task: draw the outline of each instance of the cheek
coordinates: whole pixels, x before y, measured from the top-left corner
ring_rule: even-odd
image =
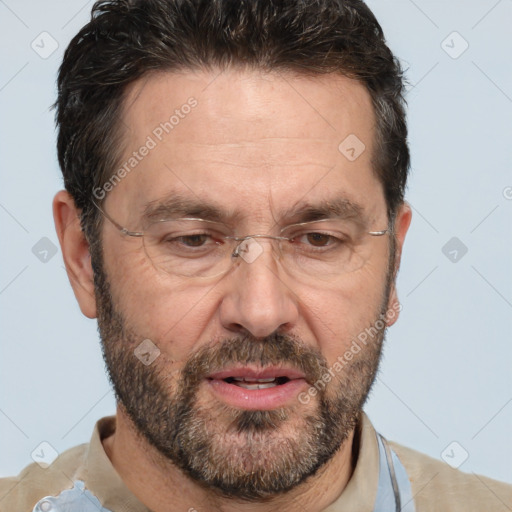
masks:
[[[349,276],[345,276],[336,288],[322,287],[311,288],[301,299],[302,307],[302,315],[305,320],[308,329],[317,341],[318,347],[328,362],[334,361],[348,349],[359,334],[375,323],[379,316],[383,303],[386,280],[386,276],[381,269],[367,268]]]
[[[147,259],[143,249],[117,254],[118,265],[110,265],[109,275],[115,307],[123,314],[128,326],[141,340],[150,339],[175,362],[185,360],[208,323],[215,311],[214,294],[209,293],[214,285],[195,286],[156,270]]]

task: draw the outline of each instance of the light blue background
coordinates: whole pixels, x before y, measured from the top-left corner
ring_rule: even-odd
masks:
[[[382,368],[366,410],[383,435],[438,458],[448,445],[456,440],[470,455],[460,469],[512,482],[512,345],[511,341],[512,295],[512,187],[511,158],[512,137],[511,0],[384,0],[368,2],[383,26],[391,47],[404,63],[411,86],[408,96],[412,171],[407,197],[414,209],[413,222],[406,245],[398,283],[403,309],[399,323],[389,331]],[[95,322],[82,317],[67,280],[60,253],[44,264],[30,250],[44,236],[57,244],[51,212],[51,198],[62,185],[56,158],[53,113],[48,110],[55,98],[55,76],[66,44],[86,21],[92,3],[79,0],[1,0],[0,5],[1,61],[0,78],[1,130],[0,136],[1,178],[0,201],[1,237],[0,295],[2,335],[0,366],[0,475],[15,474],[31,461],[31,452],[44,440],[60,451],[89,439],[95,420],[114,411],[114,403],[103,368]],[[56,52],[44,60],[31,47],[31,42],[45,30],[60,44]],[[455,60],[440,45],[455,30],[470,44],[468,50]],[[455,235],[469,248],[467,254],[455,264],[444,255],[441,248]],[[445,44],[452,53],[461,50],[463,41],[452,35]]]

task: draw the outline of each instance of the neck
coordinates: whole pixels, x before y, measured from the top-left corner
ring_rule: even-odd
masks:
[[[338,498],[346,486],[354,469],[352,464],[354,429],[337,452],[316,474],[288,492],[261,502],[250,502],[220,496],[217,491],[205,488],[190,478],[169,461],[162,461],[159,452],[137,433],[133,425],[120,408],[118,408],[115,434],[102,440],[105,451],[114,467],[130,491],[147,507],[154,512],[164,512],[206,510],[213,512],[289,512],[297,510],[297,503],[300,503],[300,508],[312,512],[321,512]]]

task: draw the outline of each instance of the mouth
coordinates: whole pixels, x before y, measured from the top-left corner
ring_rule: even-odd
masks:
[[[217,398],[230,405],[240,408],[252,410],[266,410],[286,406],[308,384],[304,374],[294,369],[273,367],[261,368],[242,367],[229,369],[209,375],[206,379],[212,391]]]
[[[229,384],[233,384],[243,388],[251,390],[258,389],[266,389],[285,384],[287,382],[291,379],[283,375],[282,377],[272,378],[254,379],[250,379],[243,377],[229,377],[223,380]]]

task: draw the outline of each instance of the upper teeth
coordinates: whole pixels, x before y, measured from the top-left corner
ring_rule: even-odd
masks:
[[[267,383],[272,382],[276,379],[274,378],[264,378],[258,379],[246,377],[233,377],[234,380],[240,382],[262,383]]]
[[[259,389],[264,389],[272,387],[277,386],[277,382],[275,378],[262,378],[258,379],[245,377],[232,377],[236,385],[243,388],[252,390]]]

